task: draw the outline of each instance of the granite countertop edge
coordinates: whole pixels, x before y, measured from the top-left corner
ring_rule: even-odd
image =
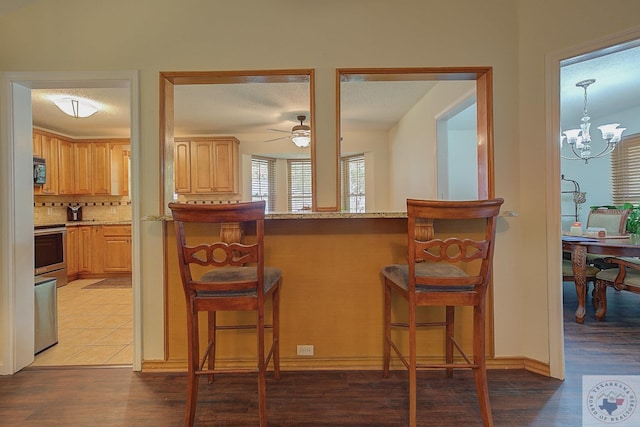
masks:
[[[407,216],[406,212],[382,212],[360,213],[336,212],[312,212],[296,213],[285,212],[281,213],[266,213],[266,220],[273,220],[300,219],[304,220],[317,219],[364,219],[387,218],[406,218]],[[149,215],[142,218],[143,221],[172,221],[172,217],[170,213],[163,215]]]
[[[85,220],[81,221],[69,221],[50,223],[39,223],[33,224],[36,226],[54,224],[63,224],[69,227],[77,226],[98,225],[131,225],[133,221],[129,220]]]

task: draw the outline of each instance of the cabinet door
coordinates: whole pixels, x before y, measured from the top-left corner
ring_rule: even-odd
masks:
[[[130,159],[130,145],[118,142],[109,143],[111,154],[110,152],[111,164],[110,170],[111,176],[111,195],[125,196],[129,195],[129,181]]]
[[[210,140],[205,140],[201,141],[191,141],[191,193],[210,193],[214,192],[214,143]]]
[[[75,172],[74,149],[74,145],[70,141],[64,140],[59,140],[59,168],[58,175],[59,185],[58,192],[62,195],[70,195],[74,194],[74,180]]]
[[[223,140],[214,140],[214,165],[213,169],[214,177],[214,192],[227,193],[238,193],[238,162],[237,158],[238,154],[238,141],[235,139],[225,139]]]
[[[191,166],[190,145],[190,141],[176,141],[174,149],[174,187],[176,193],[191,193]]]
[[[39,132],[33,131],[33,156],[36,157],[42,157],[42,136]]]
[[[81,272],[92,272],[93,263],[92,254],[95,249],[92,244],[93,236],[93,229],[99,227],[85,226],[78,226],[78,270]]]
[[[131,272],[132,268],[131,245],[131,226],[103,226],[103,233],[104,238],[103,245],[103,272]]]
[[[92,144],[91,150],[92,159],[91,166],[92,186],[92,194],[97,195],[111,195],[111,155],[110,144],[107,142],[97,142]]]
[[[76,275],[80,271],[79,266],[79,236],[78,227],[67,227],[66,240],[66,252],[67,276],[72,276]]]
[[[74,171],[75,175],[73,180],[74,184],[74,194],[81,195],[88,195],[92,194],[92,143],[73,143],[73,149],[75,165]]]
[[[58,161],[59,153],[59,141],[57,138],[47,135],[42,135],[42,150],[41,154],[46,162],[46,183],[42,187],[40,194],[53,195],[58,194],[58,175],[59,165]]]
[[[40,133],[33,131],[33,157],[42,157],[42,136]],[[42,185],[34,185],[33,190],[35,195],[42,194]]]

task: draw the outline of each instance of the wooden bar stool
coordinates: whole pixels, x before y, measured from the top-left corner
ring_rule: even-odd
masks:
[[[384,324],[383,365],[384,378],[389,376],[391,348],[409,371],[409,418],[411,427],[416,425],[417,411],[417,370],[432,369],[444,369],[450,378],[454,369],[464,368],[473,370],[484,426],[493,426],[487,383],[485,353],[485,306],[487,288],[491,279],[496,221],[503,199],[472,201],[432,201],[407,199],[408,228],[408,264],[388,265],[381,270],[384,280]],[[417,363],[416,328],[442,325],[445,329],[445,363]],[[473,360],[469,358],[455,339],[454,332],[455,306],[473,306]],[[481,236],[474,238],[467,230],[464,237],[435,238],[433,229],[438,221],[467,222],[478,219],[482,224]],[[446,307],[444,322],[417,322],[416,317],[416,307]],[[408,303],[408,322],[392,322],[392,292],[402,296]],[[391,327],[402,327],[409,330],[409,356],[408,361],[401,348],[392,340]],[[463,360],[454,361],[454,347],[458,350]]]
[[[211,384],[215,373],[258,372],[258,409],[260,426],[267,426],[266,390],[265,371],[273,356],[274,377],[279,380],[279,292],[282,273],[278,268],[264,266],[264,233],[265,201],[227,204],[202,205],[170,203],[175,229],[181,276],[186,299],[188,350],[188,382],[185,426],[192,426],[195,418],[199,376],[207,375]],[[215,369],[215,357],[217,341],[216,332],[223,329],[242,329],[257,328],[257,369]],[[186,223],[220,224],[222,237],[213,242],[189,244],[185,227]],[[216,311],[256,311],[256,323],[249,325],[216,325]],[[235,241],[229,242],[229,236],[240,238],[240,233],[229,233],[229,224],[255,224],[255,242],[248,244]],[[208,312],[208,344],[203,357],[200,361],[198,312]],[[213,268],[198,278],[191,277],[193,264]],[[272,324],[265,324],[265,301],[270,297],[272,301]],[[270,348],[265,357],[265,331],[268,327],[272,329]]]

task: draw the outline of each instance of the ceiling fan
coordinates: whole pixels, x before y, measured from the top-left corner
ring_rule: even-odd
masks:
[[[297,146],[303,148],[309,146],[311,139],[311,130],[309,126],[304,124],[306,117],[305,115],[298,115],[296,119],[300,121],[300,125],[294,125],[291,131],[286,131],[278,129],[267,129],[273,131],[288,133],[289,135],[265,141],[265,142],[269,142],[278,140],[286,138],[290,138],[293,143]]]

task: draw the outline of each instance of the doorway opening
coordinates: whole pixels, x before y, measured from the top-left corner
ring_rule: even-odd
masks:
[[[591,64],[590,61],[606,57],[638,46],[640,39],[640,29],[637,29],[578,47],[549,55],[547,62],[546,84],[547,90],[547,144],[552,144],[548,150],[547,167],[550,172],[547,191],[554,196],[548,199],[547,219],[548,263],[548,279],[550,339],[550,365],[551,377],[564,378],[565,373],[563,303],[563,287],[557,285],[562,282],[560,273],[561,253],[558,242],[562,229],[562,214],[565,210],[562,206],[562,177],[580,182],[581,191],[585,191],[582,182],[566,174],[561,161],[560,139],[561,131],[567,129],[561,121],[569,115],[562,110],[560,105],[572,105],[564,100],[568,92],[561,83],[561,74],[569,67],[576,69],[582,67],[587,72],[586,66]],[[582,115],[583,93],[578,93],[578,113]],[[603,80],[616,78],[615,73],[606,76]],[[569,82],[573,87],[577,82]],[[586,206],[591,205],[587,200]],[[595,95],[590,92],[589,97]],[[607,163],[607,159],[600,159]],[[600,180],[600,184],[607,180]],[[576,109],[574,104],[572,111]],[[591,160],[587,166],[591,166]]]
[[[126,165],[130,183],[127,187],[128,202],[120,202],[130,210],[128,220],[132,229],[128,240],[131,270],[131,296],[128,305],[128,313],[131,330],[132,349],[128,362],[136,371],[141,369],[140,345],[141,329],[139,291],[139,256],[134,248],[138,246],[139,232],[134,218],[138,217],[137,162],[138,154],[138,78],[136,72],[118,72],[48,73],[6,73],[3,86],[6,106],[10,117],[4,137],[7,141],[5,150],[9,164],[6,171],[9,176],[14,175],[16,179],[4,181],[3,189],[8,195],[3,198],[3,204],[12,212],[21,212],[25,215],[5,215],[4,230],[10,238],[3,242],[5,248],[14,255],[19,246],[23,256],[9,256],[2,260],[7,269],[2,293],[15,295],[11,302],[3,306],[8,320],[3,327],[4,373],[16,372],[34,361],[34,343],[33,252],[33,231],[35,223],[57,221],[60,217],[60,207],[64,213],[68,205],[81,204],[93,208],[103,207],[111,213],[118,212],[121,206],[114,203],[80,198],[76,194],[74,200],[62,201],[71,195],[65,194],[52,194],[50,201],[43,196],[35,197],[28,171],[31,170],[31,159],[34,154],[33,129],[59,136],[58,140],[75,143],[75,135],[64,128],[50,128],[45,131],[34,122],[39,113],[31,108],[38,103],[32,103],[32,96],[41,91],[86,90],[93,88],[101,91],[126,88],[127,122],[125,126],[129,137],[129,157],[132,161]],[[85,324],[94,322],[96,318],[78,319]],[[36,207],[43,208],[44,213],[36,216]],[[104,101],[106,111],[112,106]],[[99,134],[97,129],[93,136],[94,141]],[[87,158],[90,162],[93,157],[90,153]],[[68,222],[64,215],[62,223]]]

